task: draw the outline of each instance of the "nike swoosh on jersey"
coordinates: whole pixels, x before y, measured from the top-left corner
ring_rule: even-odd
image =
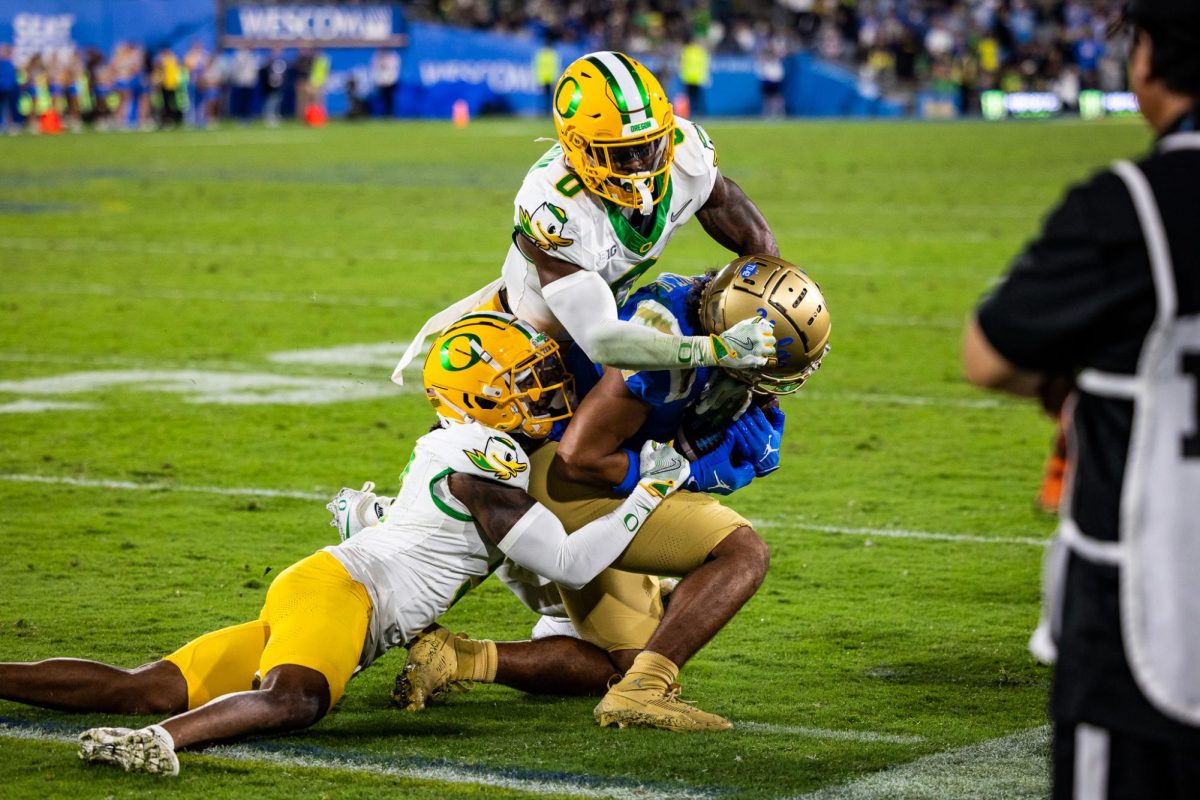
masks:
[[[690,197],[678,211],[674,212],[670,215],[670,221],[674,223],[693,201]]]

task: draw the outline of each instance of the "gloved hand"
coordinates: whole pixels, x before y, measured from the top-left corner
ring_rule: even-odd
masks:
[[[732,424],[730,430],[734,438],[737,450],[744,459],[752,464],[755,476],[761,477],[779,468],[781,444],[785,421],[785,414],[776,406],[769,406],[764,409],[752,406]]]
[[[732,430],[728,430],[717,447],[709,453],[702,456],[691,463],[691,477],[686,487],[691,490],[725,495],[744,487],[750,483],[755,476],[753,465],[744,459],[740,453],[735,453],[735,438]]]
[[[763,366],[776,355],[775,338],[773,334],[773,324],[764,318],[752,317],[735,324],[722,334],[714,337],[714,355],[719,366],[730,368],[750,368]]]
[[[681,487],[690,475],[690,463],[670,445],[647,440],[640,452],[640,476],[639,485],[664,498]]]
[[[721,334],[707,337],[694,337],[695,346],[693,350],[692,366],[718,366],[735,369],[763,367],[776,355],[775,338],[772,332],[773,324],[764,318],[752,317],[737,323]]]
[[[378,496],[374,493],[375,483],[367,481],[359,491],[348,487],[342,488],[326,507],[333,515],[330,525],[338,529],[340,539],[344,541],[366,528],[379,523],[383,518],[393,499],[389,497]]]

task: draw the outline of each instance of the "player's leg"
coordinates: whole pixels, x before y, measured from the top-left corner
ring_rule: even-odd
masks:
[[[359,661],[369,625],[371,605],[365,589],[352,578],[334,557],[322,551],[288,568],[271,584],[260,621],[270,633],[257,668],[264,677],[260,688],[227,694],[149,728],[112,737],[105,728],[87,732],[81,738],[81,758],[117,764],[132,770],[176,774],[179,769],[174,750],[243,736],[304,728],[318,721],[340,698]]]
[[[570,611],[577,636],[552,635],[527,641],[499,642],[467,638],[464,634],[455,635],[442,626],[432,625],[411,643],[405,669],[397,678],[392,700],[408,711],[420,711],[429,700],[446,694],[452,689],[464,689],[467,682],[499,683],[528,693],[570,695],[602,695],[611,681],[628,667],[655,629],[663,614],[657,578],[607,569],[585,588],[572,593]]]
[[[163,659],[131,670],[98,662],[71,658],[56,658],[37,662],[0,664],[0,699],[66,711],[124,714],[165,714],[176,713],[187,708],[187,684],[177,666]]]

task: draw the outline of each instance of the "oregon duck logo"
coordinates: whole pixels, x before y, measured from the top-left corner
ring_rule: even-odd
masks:
[[[522,232],[541,249],[547,251],[570,246],[574,240],[561,236],[568,219],[562,208],[547,202],[539,206],[531,213],[523,208],[519,208],[519,226]]]
[[[480,469],[493,475],[500,480],[510,480],[528,469],[528,463],[521,461],[517,455],[518,449],[512,441],[500,436],[494,436],[489,438],[482,452],[478,450],[464,450],[463,452],[474,465]]]

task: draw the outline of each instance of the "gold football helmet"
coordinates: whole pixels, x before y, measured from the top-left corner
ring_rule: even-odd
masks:
[[[699,313],[701,323],[709,333],[719,334],[743,319],[758,315],[774,322],[777,356],[767,366],[748,370],[729,370],[730,374],[751,386],[756,392],[779,395],[795,393],[819,366],[829,348],[831,321],[826,301],[818,285],[800,268],[782,259],[766,255],[752,255],[737,259],[722,268],[706,287],[701,298]]]
[[[665,197],[674,153],[675,125],[671,106],[658,80],[640,63],[619,52],[599,51],[584,56],[570,64],[557,83],[553,105],[556,130],[570,166],[590,191],[622,206],[640,209],[645,214]]]
[[[440,334],[434,341],[424,366],[423,377],[427,398],[441,417],[460,423],[476,422],[499,431],[516,431],[533,438],[544,438],[549,434],[553,423],[571,417],[573,378],[564,368],[556,341],[507,313],[479,311],[465,315]]]

